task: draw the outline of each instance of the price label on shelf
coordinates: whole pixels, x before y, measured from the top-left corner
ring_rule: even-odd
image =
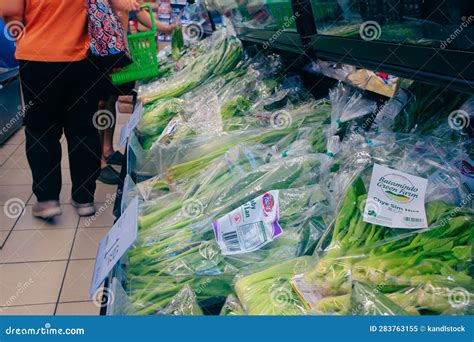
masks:
[[[91,298],[110,272],[114,266],[131,246],[136,241],[138,225],[138,197],[135,197],[128,206],[119,219],[113,226],[104,238],[100,242],[97,254],[92,282],[89,294]]]
[[[133,130],[138,124],[141,118],[143,110],[143,105],[140,103],[135,106],[134,111],[130,118],[129,119],[122,128],[119,141],[120,146],[123,146],[128,138],[131,134]]]

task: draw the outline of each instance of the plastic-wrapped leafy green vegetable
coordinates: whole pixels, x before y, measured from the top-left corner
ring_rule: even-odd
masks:
[[[306,307],[291,287],[290,279],[295,275],[304,271],[310,262],[308,257],[299,257],[269,268],[265,270],[242,277],[235,282],[235,289],[239,299],[247,313],[250,315],[303,315],[307,313]]]
[[[354,282],[352,293],[351,303],[352,307],[350,312],[347,312],[352,315],[408,315],[409,313],[402,307],[395,302],[391,300],[382,293],[383,287],[380,289],[377,287],[359,282]],[[415,308],[413,306],[411,311],[409,308],[411,314],[418,314]]]
[[[148,107],[144,112],[140,121],[136,128],[141,138],[143,148],[148,149],[150,148],[154,141],[156,141],[163,132],[172,118],[181,112],[183,108],[183,101],[179,99],[166,99],[164,100],[155,102],[152,106]]]
[[[178,60],[184,47],[184,42],[183,35],[181,27],[175,27],[177,28],[173,29],[172,36],[172,55],[174,60]]]
[[[227,297],[231,292],[231,283],[233,276],[223,275],[218,276],[196,276],[191,278],[187,277],[132,277],[128,279],[129,288],[128,291],[130,300],[135,310],[135,315],[151,315],[163,313],[164,314],[171,314],[167,310],[172,309],[174,303],[179,306],[179,297],[186,300],[186,307],[178,310],[185,314],[189,314],[191,310],[194,314],[199,314],[196,301],[219,297]],[[194,293],[190,297],[190,289]],[[181,292],[181,296],[177,295]],[[183,291],[186,287],[188,289]]]
[[[195,316],[199,316],[204,315],[203,311],[198,304],[196,296],[190,285],[185,285],[173,298],[169,304],[164,308],[157,311],[157,315],[175,315]]]

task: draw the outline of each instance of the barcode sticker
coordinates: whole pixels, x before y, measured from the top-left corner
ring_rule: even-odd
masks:
[[[223,233],[222,235],[223,241],[229,251],[239,251],[240,249],[240,243],[238,237],[237,231],[230,231],[232,232]]]
[[[404,220],[408,222],[414,222],[419,223],[423,222],[423,219],[422,218],[410,217],[404,217]]]
[[[278,222],[279,214],[279,191],[270,191],[248,202],[224,216],[213,222],[213,226],[215,237],[223,255],[239,254],[252,252],[261,248],[275,239],[280,236],[283,232]]]

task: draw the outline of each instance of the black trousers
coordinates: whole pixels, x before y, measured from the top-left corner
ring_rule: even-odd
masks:
[[[97,178],[100,172],[100,163],[101,149],[97,126],[94,122],[98,104],[98,95],[97,82],[102,76],[102,72],[87,60],[68,63],[58,62],[50,63],[26,61],[20,61],[20,74],[25,103],[31,103],[25,113],[26,153],[33,177],[33,191],[39,201],[58,200],[62,184],[61,173],[61,147],[60,140],[64,132],[67,140],[72,186],[72,199],[79,203],[93,202]]]

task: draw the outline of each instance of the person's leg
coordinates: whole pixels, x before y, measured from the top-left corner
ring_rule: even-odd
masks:
[[[33,209],[33,214],[40,217],[49,218],[60,214],[59,199],[61,188],[61,147],[60,140],[62,133],[62,125],[58,102],[60,91],[63,87],[63,78],[58,76],[66,66],[64,63],[21,62],[20,71],[23,94],[25,103],[33,103],[25,111],[26,156],[32,172],[33,182],[33,192],[37,198],[38,202]]]
[[[112,124],[108,127],[100,131],[102,149],[101,168],[105,168],[108,164],[107,159],[111,157],[114,153],[113,139],[115,130],[116,122],[116,103],[118,96],[112,95],[105,101],[99,101],[99,110],[105,111],[110,114],[113,119]]]
[[[96,181],[100,171],[100,167],[101,147],[97,128],[95,124],[98,102],[98,96],[94,84],[100,76],[100,71],[94,68],[88,60],[74,63],[73,74],[63,94],[63,104],[66,118],[64,130],[67,139],[72,183],[72,196],[73,204],[77,207],[80,215],[92,215],[95,211],[93,206]]]
[[[99,111],[103,116],[107,118],[108,125],[103,127],[99,131],[101,147],[101,171],[98,180],[106,184],[115,185],[119,184],[120,178],[119,179],[120,174],[109,164],[109,160],[115,157],[116,153],[114,151],[113,142],[113,138],[116,122],[116,112],[115,103],[118,97],[114,95],[105,95],[99,103]],[[111,89],[112,85],[107,80],[106,89]]]

